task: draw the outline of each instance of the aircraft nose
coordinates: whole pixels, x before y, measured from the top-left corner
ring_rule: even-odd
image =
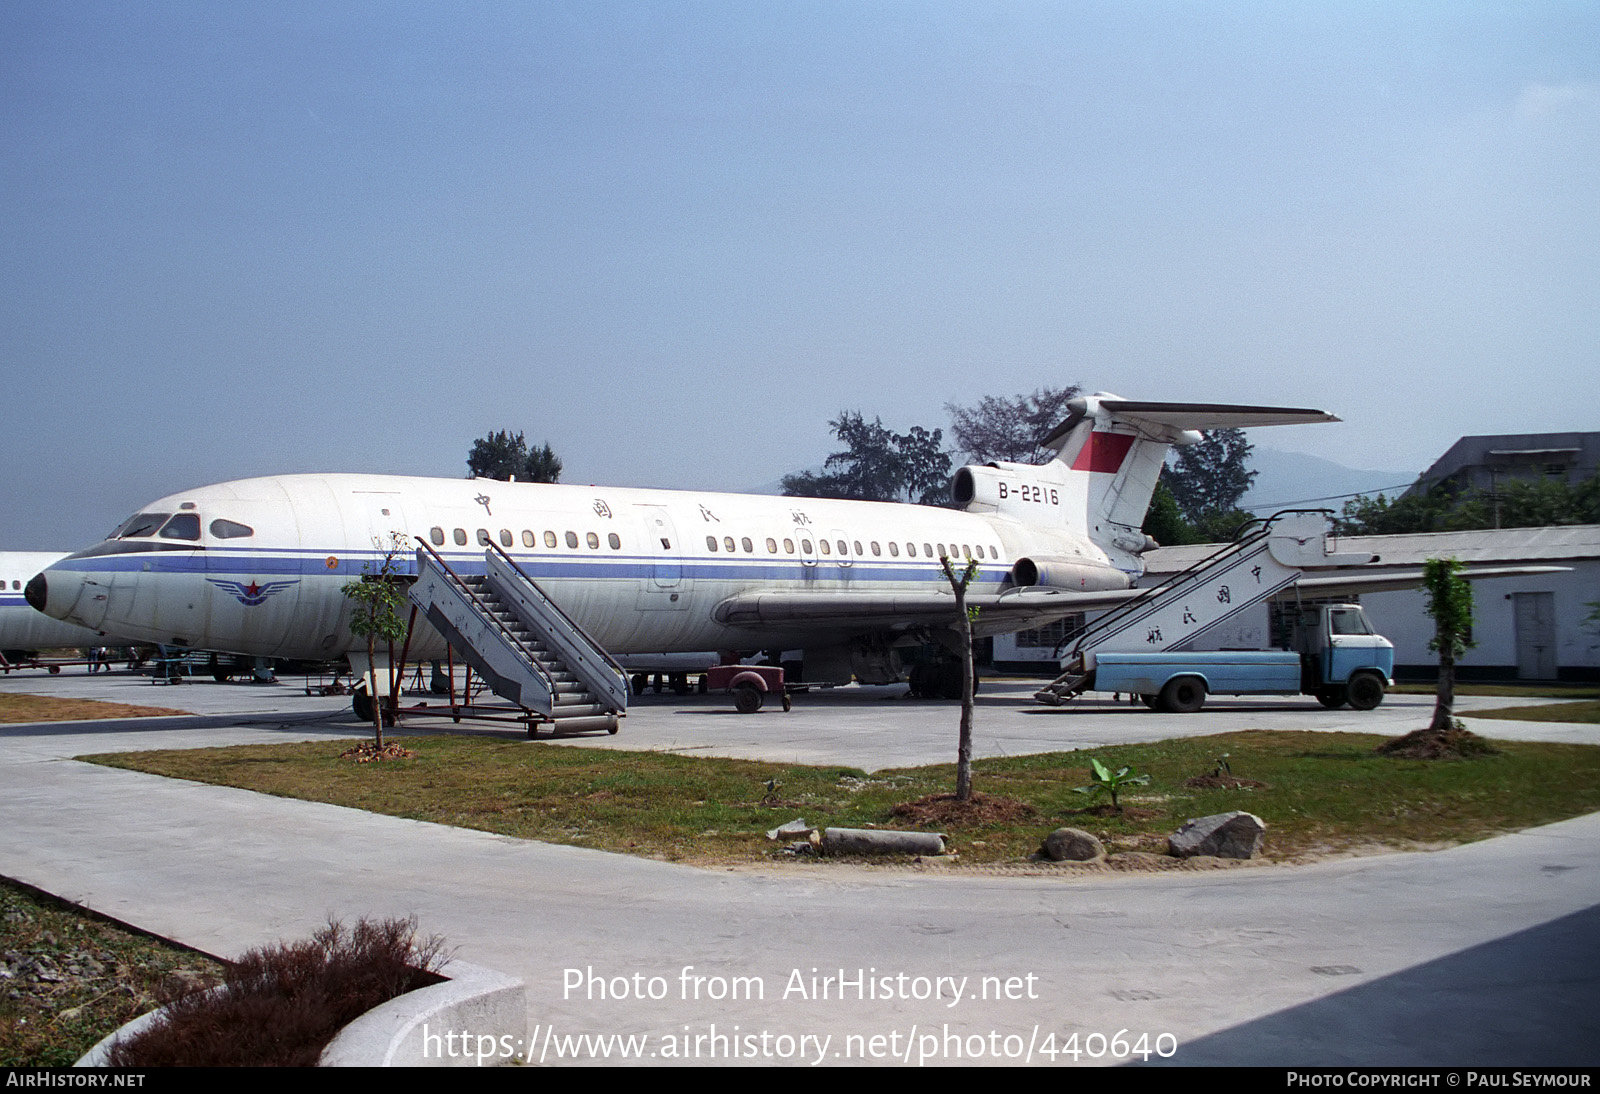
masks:
[[[41,572],[28,581],[24,589],[24,598],[29,605],[41,613],[45,613],[48,596],[47,580],[45,574]]]
[[[82,576],[70,572],[50,570],[36,575],[27,582],[24,591],[24,598],[31,607],[55,619],[67,620],[76,606],[82,591]]]

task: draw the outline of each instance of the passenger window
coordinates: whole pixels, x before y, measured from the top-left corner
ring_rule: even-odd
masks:
[[[769,554],[777,554],[777,545],[776,540],[770,537],[766,539],[765,543]]]
[[[621,541],[619,535],[611,532],[608,536],[608,543],[611,549],[616,550],[620,550],[621,546]]]
[[[521,534],[522,543],[525,547],[532,548],[536,547],[537,541],[533,531],[524,529]]]
[[[923,551],[926,556],[930,558],[934,557],[933,545],[925,542],[923,545]]]
[[[591,549],[598,549],[600,541],[597,533],[590,532],[586,534],[586,540],[587,546]]]
[[[831,547],[828,541],[824,540],[819,540],[819,543],[821,554],[826,555],[831,555]]]
[[[514,537],[512,532],[508,529],[502,529],[499,534],[500,542],[503,547],[512,547],[514,544]]]
[[[430,529],[429,538],[431,543],[435,546],[442,546],[445,541],[445,533],[441,527],[436,526]]]
[[[963,544],[962,547],[963,556],[968,560],[972,560],[973,557],[971,549],[969,545]]]
[[[786,554],[793,554],[795,550],[793,540],[789,538],[783,539],[784,550]]]
[[[577,548],[579,544],[578,536],[574,531],[568,530],[565,535],[566,544],[568,548],[573,549]]]
[[[212,521],[209,527],[212,536],[220,539],[241,538],[252,536],[254,532],[252,527],[236,522],[221,518]],[[439,529],[435,529],[441,537],[438,542],[442,543],[442,533]]]
[[[917,549],[915,543],[907,542],[906,549],[908,557],[917,557]]]
[[[899,557],[899,549],[897,543],[894,541],[889,541],[888,546],[889,552],[891,557]]]
[[[550,530],[546,530],[543,535],[544,543],[547,548],[555,548],[557,545],[557,538],[555,533]]]
[[[476,538],[478,545],[487,546],[491,543],[491,538],[488,529],[480,528],[476,530]]]
[[[735,545],[733,537],[729,536],[724,538],[723,543],[726,551],[729,553],[735,552]]]
[[[161,529],[160,534],[161,538],[196,541],[200,540],[200,523],[198,515],[194,513],[179,513],[171,518]]]
[[[464,529],[458,527],[453,530],[453,536],[454,542],[458,545],[466,545],[468,541],[466,533]]]
[[[852,545],[856,556],[861,556],[864,554],[861,541],[853,541]]]
[[[880,545],[877,541],[872,541],[870,545],[872,553],[875,557],[880,557],[882,553]]]
[[[748,537],[741,537],[741,547],[745,553],[753,553],[753,547],[752,540]]]
[[[718,543],[716,537],[709,535],[706,538],[707,547],[709,551],[714,552],[718,551]]]
[[[803,539],[801,541],[801,547],[803,552],[808,554],[812,552],[813,548],[813,544],[809,540]]]

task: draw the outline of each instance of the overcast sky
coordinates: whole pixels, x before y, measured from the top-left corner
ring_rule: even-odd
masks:
[[[1136,398],[1278,403],[1331,409],[1345,424],[1262,431],[1258,443],[1366,467],[1422,469],[1462,434],[1600,429],[1600,3],[1565,3],[871,3],[336,3],[16,2],[0,5],[0,283],[1,547],[69,550],[98,538],[146,500],[206,481],[324,469],[460,476],[473,438],[506,427],[555,446],[569,482],[740,489],[822,462],[837,411],[856,408],[898,430],[947,425],[944,404],[1074,382]]]

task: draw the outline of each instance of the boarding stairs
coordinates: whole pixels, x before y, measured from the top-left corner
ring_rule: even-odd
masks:
[[[1034,696],[1048,705],[1060,705],[1092,686],[1096,652],[1155,652],[1188,648],[1205,634],[1294,584],[1307,570],[1366,564],[1373,560],[1371,555],[1333,552],[1326,513],[1322,510],[1291,510],[1274,515],[1236,541],[1106,613],[1075,635],[1072,648],[1061,661],[1062,674]]]
[[[625,713],[628,694],[626,675],[620,665],[574,621],[560,609],[522,568],[495,544],[488,545],[483,575],[460,575],[425,543],[418,548],[418,576],[408,595],[415,606],[497,695],[521,708],[530,726],[549,722],[556,732],[616,731]]]

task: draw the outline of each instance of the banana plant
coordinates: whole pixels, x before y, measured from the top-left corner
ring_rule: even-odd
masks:
[[[1113,772],[1096,758],[1091,758],[1090,762],[1094,781],[1090,785],[1076,788],[1076,792],[1093,795],[1105,792],[1109,793],[1112,807],[1120,812],[1121,808],[1118,799],[1119,792],[1129,787],[1147,785],[1150,780],[1149,774],[1133,775],[1131,767],[1125,766]]]

